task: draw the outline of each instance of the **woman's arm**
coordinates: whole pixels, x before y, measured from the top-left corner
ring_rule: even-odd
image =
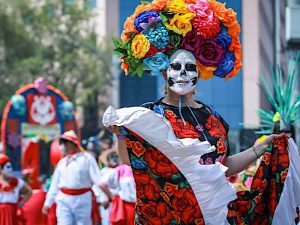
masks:
[[[20,201],[18,205],[21,207],[28,201],[32,194],[32,191],[30,187],[25,183],[24,184],[20,191],[20,195],[22,199],[21,203]]]
[[[275,138],[279,138],[285,135],[283,134],[278,135],[276,134],[272,134],[267,137],[262,143],[258,144],[256,144],[252,147],[244,151],[234,155],[228,157],[225,164],[228,168],[226,172],[226,176],[231,176],[236,174],[242,171],[247,168],[250,164],[256,160],[261,156],[264,154],[265,150],[268,146],[273,140]]]
[[[113,126],[109,127],[109,129],[112,133],[116,134],[118,139],[117,142],[117,148],[116,150],[122,162],[122,163],[126,164],[130,166],[130,162],[128,153],[126,145],[126,139],[122,132],[120,127],[116,126]]]

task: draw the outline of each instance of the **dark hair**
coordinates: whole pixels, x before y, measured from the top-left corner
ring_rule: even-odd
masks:
[[[291,124],[289,129],[280,129],[280,123],[279,121],[275,123],[273,128],[273,132],[274,134],[285,133],[290,134],[293,139],[295,140],[295,128],[293,124]]]
[[[61,138],[59,140],[59,144],[63,144],[70,143],[76,147],[77,147],[76,144],[75,144],[71,141]]]

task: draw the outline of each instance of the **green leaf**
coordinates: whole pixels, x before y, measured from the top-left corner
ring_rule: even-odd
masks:
[[[160,13],[160,18],[161,16],[162,23],[166,23],[168,20],[168,18],[162,13]]]
[[[118,47],[122,46],[122,41],[119,39],[113,38],[112,41],[113,39],[113,44],[115,48],[120,48]]]
[[[141,63],[137,66],[136,71],[136,72],[139,78],[140,76],[140,79],[143,75],[144,71],[144,63]]]

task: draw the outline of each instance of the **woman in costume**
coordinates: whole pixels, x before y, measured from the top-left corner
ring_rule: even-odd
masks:
[[[141,77],[144,71],[148,71],[155,75],[163,76],[166,81],[166,95],[156,102],[139,107],[124,108],[119,110],[109,107],[103,117],[103,124],[118,136],[118,149],[121,159],[132,167],[137,189],[136,224],[180,224],[184,225],[259,224],[292,224],[297,215],[296,208],[300,201],[300,195],[290,192],[294,187],[300,187],[299,176],[296,172],[299,167],[299,159],[294,142],[289,139],[289,148],[286,135],[270,135],[261,143],[253,146],[241,153],[229,157],[228,134],[229,126],[219,114],[202,102],[193,99],[198,78],[208,79],[214,76],[227,79],[236,75],[241,68],[242,48],[238,38],[240,31],[235,12],[214,0],[155,0],[150,3],[145,3],[137,7],[134,14],[126,20],[121,41],[115,41],[115,51],[121,58],[124,71]],[[237,193],[224,177],[238,173],[264,154],[262,162],[253,180],[251,190]]]
[[[125,164],[120,164],[119,158],[115,149],[109,149],[102,153],[102,160],[104,164],[111,168],[106,170],[102,175],[100,181],[100,187],[106,194],[111,202],[109,217],[110,225],[134,225],[134,211],[136,199],[136,193],[134,180],[131,168]]]
[[[0,153],[0,225],[18,225],[18,221],[17,212],[18,208],[24,205],[29,199],[32,193],[31,189],[27,185],[23,180],[16,178],[12,176],[12,165],[8,156],[4,154]]]

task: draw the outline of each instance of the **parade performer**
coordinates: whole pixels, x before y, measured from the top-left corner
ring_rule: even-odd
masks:
[[[144,70],[154,75],[163,76],[166,81],[166,95],[156,102],[139,107],[124,108],[116,110],[112,107],[107,108],[103,118],[103,124],[119,136],[118,150],[122,160],[132,167],[137,190],[135,224],[163,224],[202,225],[249,224],[293,224],[297,214],[296,209],[300,202],[300,193],[293,191],[300,188],[300,181],[299,177],[300,163],[297,147],[292,139],[288,139],[285,135],[270,135],[262,143],[252,146],[241,153],[229,156],[228,133],[229,126],[223,118],[210,107],[202,102],[194,100],[194,91],[199,78],[208,79],[214,76],[227,79],[236,75],[242,66],[242,47],[239,40],[240,27],[237,21],[235,12],[214,0],[155,0],[151,2],[144,2],[136,8],[135,13],[126,20],[121,40],[115,40],[115,51],[121,58],[124,71],[133,75],[143,76]],[[262,161],[254,177],[250,191],[236,192],[226,179],[225,175],[230,176],[243,170],[262,155]]]
[[[110,221],[110,225],[134,225],[134,211],[136,199],[136,190],[133,175],[130,166],[125,164],[117,165],[120,163],[118,157],[117,153],[115,149],[109,149],[102,153],[102,160],[104,164],[109,165],[110,169],[106,169],[102,174],[100,181],[100,187],[106,194],[111,201],[110,213],[109,217]],[[111,169],[112,167],[115,169]]]
[[[48,193],[47,193],[43,208],[43,213],[47,214],[54,201],[56,204],[56,209],[57,225],[92,225],[92,212],[96,212],[92,208],[92,192],[91,188],[93,184],[99,184],[99,169],[96,161],[93,156],[88,153],[83,151],[77,136],[73,130],[67,131],[60,136],[60,148],[64,153],[65,157],[60,160],[54,172]]]
[[[18,225],[19,223],[17,213],[18,208],[24,205],[28,200],[31,196],[32,192],[28,185],[22,180],[14,177],[12,175],[13,170],[12,165],[8,156],[0,152],[0,225]]]

